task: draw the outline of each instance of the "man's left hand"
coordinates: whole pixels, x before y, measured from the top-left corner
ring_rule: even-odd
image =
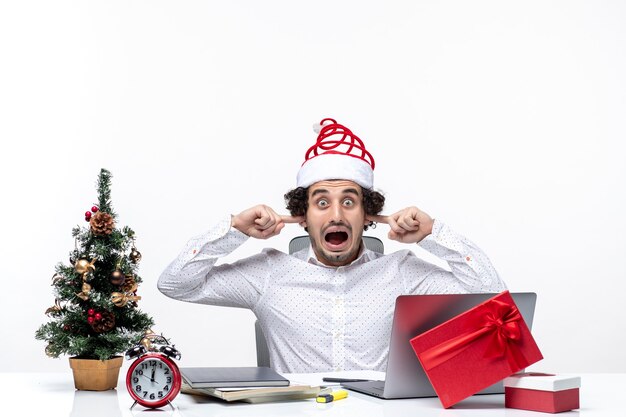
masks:
[[[409,207],[388,216],[376,215],[367,215],[365,219],[380,223],[385,223],[389,225],[391,229],[388,234],[389,239],[405,243],[417,243],[433,232],[432,231],[434,220],[426,213],[420,210],[416,207]]]

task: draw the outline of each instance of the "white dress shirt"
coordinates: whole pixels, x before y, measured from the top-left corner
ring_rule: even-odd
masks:
[[[451,272],[418,258],[408,249],[385,255],[365,249],[351,265],[331,268],[319,262],[310,247],[290,255],[274,249],[264,249],[261,253],[230,264],[214,265],[218,259],[230,253],[247,240],[248,236],[230,226],[230,215],[208,232],[190,240],[180,255],[166,269],[159,278],[158,289],[166,295],[182,301],[252,309],[258,319],[268,342],[271,366],[279,372],[297,373],[354,370],[385,370],[396,296],[403,294],[461,293],[476,292],[500,292],[506,288],[485,254],[471,242],[436,220],[431,234],[418,245],[447,262]]]

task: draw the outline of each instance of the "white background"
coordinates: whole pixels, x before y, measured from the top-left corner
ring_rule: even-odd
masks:
[[[171,338],[182,352],[184,365],[255,365],[253,317],[250,311],[188,304],[168,299],[155,288],[158,276],[191,236],[201,233],[224,216],[263,202],[283,212],[283,194],[292,187],[305,150],[316,140],[310,126],[324,117],[334,117],[362,138],[376,159],[376,187],[387,195],[386,213],[414,204],[470,238],[486,251],[511,290],[538,292],[534,335],[545,357],[534,369],[557,372],[626,372],[623,295],[626,284],[625,158],[626,70],[626,4],[618,1],[315,1],[56,1],[3,2],[0,6],[0,176],[2,196],[1,215],[0,370],[67,370],[67,359],[50,359],[44,355],[45,342],[34,340],[34,331],[47,320],[44,312],[54,301],[50,285],[55,264],[66,261],[74,243],[70,232],[96,200],[95,182],[101,166],[113,171],[113,202],[121,225],[130,225],[137,232],[141,261],[140,307],[156,319],[155,330]],[[249,241],[229,257],[229,261],[271,246],[286,250],[288,239],[303,232],[292,224],[271,241]],[[387,252],[403,246],[386,241]],[[384,226],[373,233],[384,238]]]

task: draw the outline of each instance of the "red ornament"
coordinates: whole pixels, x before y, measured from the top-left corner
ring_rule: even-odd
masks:
[[[88,311],[88,315],[91,316],[93,316],[95,312],[96,311],[92,308],[91,307]]]
[[[95,206],[92,206],[91,210],[94,214],[95,213],[100,209],[98,207],[94,205]]]
[[[94,315],[96,321],[98,321],[102,319],[102,314],[100,313],[95,313],[95,317]]]
[[[94,317],[90,316],[87,319],[88,323],[91,324],[94,322]]]

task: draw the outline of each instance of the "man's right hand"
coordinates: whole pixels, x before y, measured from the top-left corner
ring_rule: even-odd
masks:
[[[260,239],[267,239],[273,236],[278,235],[286,223],[300,223],[305,220],[304,216],[295,216],[279,215],[271,208],[265,205],[257,205],[233,216],[230,225],[248,236]]]

